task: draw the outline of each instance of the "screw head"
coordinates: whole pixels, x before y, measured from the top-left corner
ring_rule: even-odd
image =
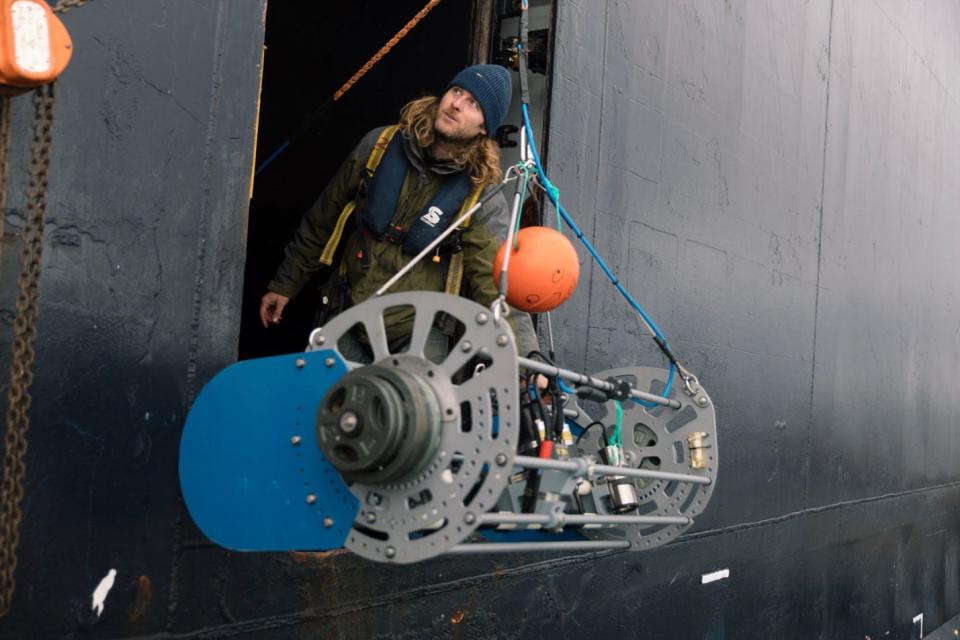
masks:
[[[305,367],[306,363],[305,359],[301,358],[297,358],[295,362],[295,366],[299,369],[301,369]]]
[[[507,462],[507,458],[506,454],[502,453],[497,454],[497,455],[495,459],[496,463],[500,466],[504,466]]]
[[[326,528],[330,528],[334,525],[334,521],[331,517],[327,517],[323,519],[323,526]]]
[[[317,501],[317,496],[314,494],[308,494],[306,497],[306,502],[311,505],[315,504]]]
[[[324,362],[325,366],[329,368],[334,366],[335,362],[334,358],[330,357],[329,357],[324,360]]]
[[[464,517],[464,522],[469,525],[475,524],[476,520],[476,516],[475,514],[471,512],[467,512]]]
[[[376,522],[377,518],[376,514],[373,512],[368,512],[365,518],[367,522],[371,524]]]
[[[359,422],[357,415],[350,411],[346,411],[340,416],[339,425],[342,432],[349,435],[357,429]]]
[[[471,351],[473,347],[472,343],[469,341],[463,341],[460,346],[462,352],[467,353]]]
[[[487,323],[489,319],[489,315],[484,312],[479,312],[476,317],[476,322],[481,325]]]
[[[503,347],[509,343],[509,339],[506,334],[500,334],[497,338],[496,342],[498,346]]]
[[[701,395],[697,397],[695,401],[697,405],[703,408],[707,406],[709,402],[707,398],[706,397]]]
[[[385,556],[390,559],[394,558],[396,554],[396,550],[393,546],[388,546],[385,550]]]
[[[313,341],[314,345],[319,346],[323,345],[326,341],[325,337],[321,334],[318,333],[314,336]]]
[[[302,440],[301,436],[297,435],[294,435],[291,439],[291,443],[293,446],[297,446],[301,444]]]

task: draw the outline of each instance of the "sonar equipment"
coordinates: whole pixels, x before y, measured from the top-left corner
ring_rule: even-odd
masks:
[[[526,5],[523,1],[518,44],[522,103],[521,162],[508,170],[500,187],[516,180],[510,228],[494,272],[501,293],[490,309],[463,297],[431,292],[387,294],[392,285],[481,206],[489,193],[369,298],[311,332],[306,352],[239,362],[216,375],[198,395],[185,424],[180,451],[180,480],[185,503],[198,527],[218,545],[241,551],[318,551],[342,548],[376,562],[413,563],[443,554],[543,551],[647,550],[668,543],[686,530],[709,503],[716,482],[719,462],[714,404],[696,377],[677,359],[662,332],[611,272],[559,201],[559,191],[547,179],[532,139],[526,85]],[[571,294],[580,270],[576,255],[562,234],[547,228],[517,230],[521,198],[531,184],[543,189],[562,218],[636,313],[670,363],[669,368],[625,367],[587,374],[559,367],[553,361],[552,328],[546,315],[551,358],[536,352],[520,356],[507,320],[511,306],[540,313],[553,308]],[[398,306],[414,311],[409,343],[400,351],[390,350],[383,318]],[[442,358],[426,358],[425,348],[438,316],[455,329],[449,352]],[[359,362],[342,346],[362,330],[372,353]],[[520,279],[510,278],[510,262],[524,271]]]

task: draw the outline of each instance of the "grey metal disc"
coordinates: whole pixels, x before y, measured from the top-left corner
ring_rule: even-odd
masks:
[[[623,401],[622,439],[625,461],[631,467],[710,477],[712,483],[704,485],[657,480],[636,480],[639,508],[632,513],[639,515],[681,515],[693,518],[700,514],[707,505],[716,485],[719,458],[715,413],[712,401],[702,388],[692,398],[681,390],[678,381],[672,388],[669,397],[681,401],[679,410],[662,407],[646,408],[634,401]],[[653,548],[672,540],[692,525],[631,525],[615,528],[585,529],[584,534],[596,539],[629,539],[635,549]],[[609,370],[593,374],[597,378],[627,378],[637,389],[662,394],[668,372],[661,369],[642,367],[628,367]],[[705,469],[691,469],[687,437],[696,432],[706,433],[707,456]],[[597,455],[600,433],[595,427],[580,444],[578,455]],[[606,415],[602,421],[613,425],[616,408],[610,400],[603,405]],[[602,512],[604,487],[595,487],[595,501]],[[580,406],[589,413],[591,408]]]
[[[366,331],[376,366],[404,368],[426,382],[440,403],[441,423],[440,444],[433,459],[419,475],[399,484],[350,484],[350,490],[361,502],[361,509],[344,547],[362,556],[377,561],[412,563],[444,553],[474,531],[480,520],[479,516],[494,505],[506,485],[516,446],[519,421],[517,355],[513,334],[505,319],[495,324],[492,311],[465,298],[430,292],[409,292],[373,298],[342,313],[311,334],[308,351],[326,348],[337,350],[351,371],[366,364],[345,358],[337,343],[358,324]],[[463,333],[442,361],[434,363],[424,357],[424,348],[437,313],[443,313],[461,323]],[[384,313],[395,307],[413,307],[415,314],[410,343],[401,353],[391,353],[384,327]],[[481,356],[486,363],[482,371],[474,372],[473,358]]]

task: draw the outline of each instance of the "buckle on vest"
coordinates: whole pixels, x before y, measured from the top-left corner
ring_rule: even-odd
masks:
[[[402,227],[398,225],[391,225],[384,234],[384,239],[395,244],[400,245],[403,243],[406,233]]]

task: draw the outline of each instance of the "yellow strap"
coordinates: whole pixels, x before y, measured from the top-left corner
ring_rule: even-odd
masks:
[[[444,291],[448,294],[453,295],[459,295],[464,271],[464,263],[463,252],[462,250],[450,256],[450,262]]]
[[[462,250],[451,255],[445,288],[445,293],[452,295],[459,295],[461,287],[464,270],[464,258]],[[458,215],[462,215],[476,204],[481,195],[482,187],[476,187],[468,196],[461,207]],[[469,227],[472,216],[462,223],[462,229]]]
[[[328,266],[332,265],[338,247],[339,247],[346,224],[356,207],[355,201],[351,200],[343,209],[331,234],[326,243],[319,259],[320,264]],[[387,127],[382,131],[368,157],[365,167],[368,175],[372,175],[376,170],[390,142],[398,129],[398,125],[392,125]]]
[[[355,203],[351,200],[343,209],[331,234],[323,250],[319,259],[320,264],[328,266],[332,265],[333,260],[343,234],[343,231],[349,218],[355,209]]]
[[[392,125],[385,128],[378,138],[367,160],[366,167],[367,171],[371,173],[375,172],[391,140],[398,129],[398,125]]]

